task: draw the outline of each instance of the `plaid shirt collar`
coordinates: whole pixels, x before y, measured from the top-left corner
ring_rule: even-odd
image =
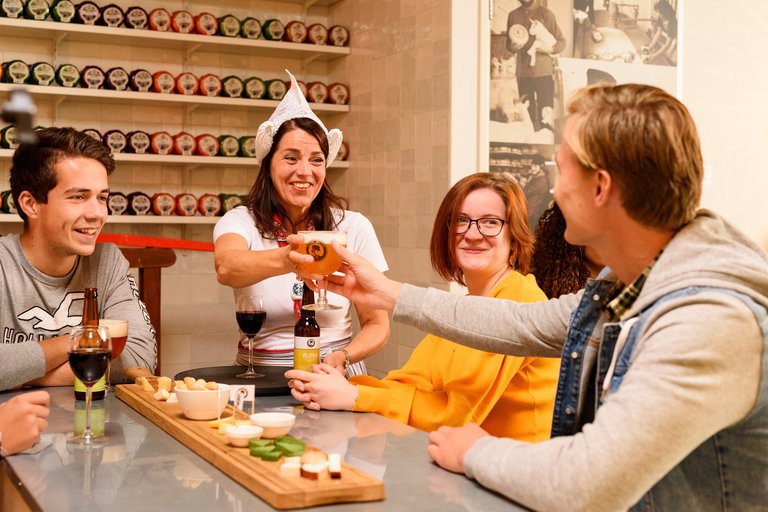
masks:
[[[607,314],[609,321],[614,322],[621,320],[634,304],[640,293],[649,274],[663,252],[663,248],[652,261],[630,285],[625,287],[624,283],[619,279],[606,295],[602,302],[602,310]]]

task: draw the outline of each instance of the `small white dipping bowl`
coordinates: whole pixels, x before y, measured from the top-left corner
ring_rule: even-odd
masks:
[[[254,439],[259,439],[264,431],[261,427],[250,425],[243,425],[239,426],[232,426],[225,429],[225,433],[231,444],[238,447],[247,447],[249,444],[249,440]]]
[[[174,389],[180,405],[185,416],[190,419],[195,420],[212,420],[218,418],[220,413],[224,411],[230,398],[230,386],[227,384],[218,384],[218,405],[217,402],[217,391],[213,390],[195,391]]]
[[[250,415],[250,420],[252,424],[263,428],[262,437],[272,439],[283,436],[288,434],[295,422],[295,415],[288,413],[272,412],[260,413]]]

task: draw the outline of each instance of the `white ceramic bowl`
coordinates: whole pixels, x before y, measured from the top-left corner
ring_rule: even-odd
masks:
[[[250,415],[250,420],[252,425],[258,426],[263,428],[262,437],[272,439],[283,436],[288,434],[295,422],[295,415],[288,413],[272,412],[260,413]]]
[[[230,386],[227,384],[218,384],[219,396],[217,401],[217,390],[194,391],[174,389],[184,415],[188,418],[194,420],[212,420],[218,418],[220,413],[224,411],[230,398]]]
[[[254,439],[260,439],[263,432],[263,428],[252,425],[242,425],[238,426],[232,426],[225,429],[225,433],[231,444],[238,447],[247,447],[249,444],[249,440]]]

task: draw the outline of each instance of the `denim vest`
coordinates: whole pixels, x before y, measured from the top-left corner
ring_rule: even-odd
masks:
[[[575,434],[580,428],[577,419],[583,388],[585,368],[584,357],[591,337],[602,329],[602,337],[596,356],[596,399],[602,395],[602,388],[622,327],[627,324],[629,332],[618,356],[610,383],[609,393],[616,393],[632,363],[640,332],[653,310],[665,301],[706,291],[715,291],[729,294],[742,300],[754,314],[763,335],[762,377],[756,405],[750,413],[736,425],[718,432],[699,446],[657,483],[650,490],[631,510],[635,512],[656,511],[737,511],[768,510],[768,349],[768,314],[765,308],[746,295],[725,288],[691,287],[676,291],[662,297],[642,311],[639,317],[602,325],[601,300],[614,283],[598,280],[589,283],[579,305],[572,314],[567,339],[564,346],[551,432],[552,437]],[[595,403],[581,406],[598,408],[601,402],[598,398]]]

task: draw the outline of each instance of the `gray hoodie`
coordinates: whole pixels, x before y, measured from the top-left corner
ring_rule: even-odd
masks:
[[[761,363],[765,343],[754,315],[742,300],[726,294],[710,291],[668,301],[655,310],[641,331],[634,359],[619,390],[599,409],[594,421],[577,434],[532,445],[509,439],[486,437],[475,443],[464,457],[465,474],[516,501],[537,510],[618,510],[630,508],[652,487],[712,435],[740,422],[756,407],[761,383],[766,379]],[[449,294],[405,285],[398,299],[393,319],[477,349],[519,356],[560,357],[572,310],[578,305],[583,292],[542,303],[522,304]],[[654,267],[626,319],[636,315],[647,306],[672,291],[694,286],[728,288],[747,295],[768,308],[768,254],[714,213],[702,209],[696,219],[675,235]],[[755,482],[756,491],[763,493],[761,482]]]

